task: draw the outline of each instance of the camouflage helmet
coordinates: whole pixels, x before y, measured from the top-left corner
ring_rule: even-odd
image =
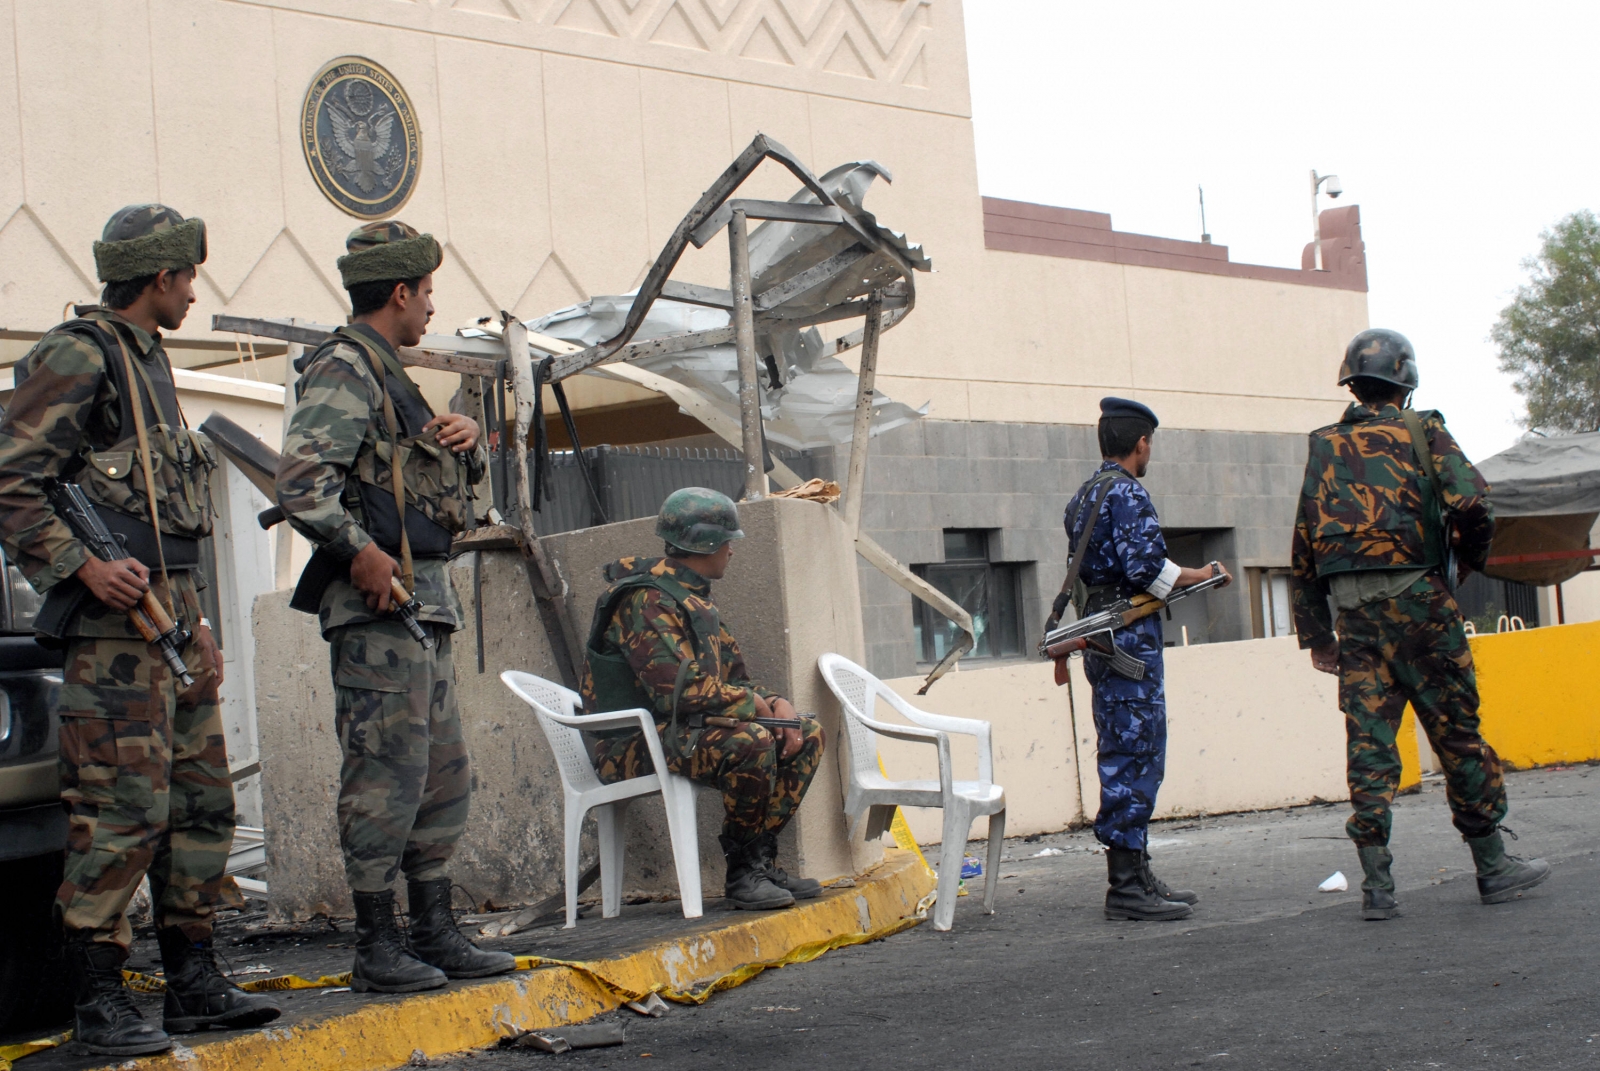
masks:
[[[101,240],[94,242],[93,253],[99,280],[106,283],[121,282],[156,274],[163,270],[179,270],[203,263],[207,256],[206,227],[198,217],[186,219],[171,207],[154,203],[126,206],[113,214],[104,228]]]
[[[740,528],[735,503],[721,492],[701,487],[690,487],[677,490],[667,497],[658,514],[656,534],[672,547],[693,554],[711,554],[724,544],[745,537]]]
[[[1410,392],[1416,390],[1419,380],[1415,352],[1410,342],[1398,332],[1386,329],[1368,329],[1357,334],[1348,344],[1339,374],[1338,384],[1342,387],[1357,377],[1369,377],[1403,387]]]

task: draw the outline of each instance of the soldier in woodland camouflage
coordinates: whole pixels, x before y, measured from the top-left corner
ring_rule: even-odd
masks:
[[[93,249],[100,279],[106,284],[101,306],[51,330],[16,366],[16,391],[0,425],[0,536],[10,557],[47,600],[39,617],[43,642],[65,647],[64,679],[57,696],[61,793],[69,824],[64,880],[56,901],[77,986],[75,1041],[93,1054],[134,1055],[164,1051],[172,1033],[263,1024],[280,1014],[270,999],[240,991],[217,970],[210,936],[236,820],[218,696],[223,661],[200,608],[199,540],[211,533],[210,449],[183,421],[160,332],[180,326],[193,299],[195,268],[206,256],[205,225],[160,205],[138,205],[116,212]],[[167,981],[163,1031],[143,1021],[123,986],[121,967],[133,938],[125,910],[142,878],[150,877],[158,934]],[[49,481],[77,481],[111,531],[125,537],[129,558],[107,563],[92,557],[49,503]],[[195,683],[184,690],[125,615],[147,590],[195,633],[182,657]]]
[[[1292,546],[1294,615],[1301,648],[1310,648],[1315,668],[1340,676],[1340,706],[1346,716],[1349,783],[1353,813],[1346,826],[1363,866],[1363,918],[1380,921],[1398,914],[1388,846],[1392,803],[1402,774],[1396,739],[1407,702],[1411,704],[1443,767],[1453,819],[1474,855],[1483,903],[1511,900],[1549,876],[1548,863],[1507,856],[1499,829],[1508,807],[1499,758],[1479,733],[1478,700],[1471,650],[1445,571],[1452,547],[1466,566],[1482,569],[1494,532],[1486,482],[1459,449],[1439,413],[1405,408],[1418,382],[1414,351],[1403,335],[1375,328],[1358,334],[1348,346],[1339,379],[1357,397],[1337,424],[1313,431]],[[1454,538],[1447,536],[1446,516],[1454,520]]]
[[[1188,917],[1199,897],[1190,890],[1171,890],[1151,872],[1146,832],[1164,774],[1166,727],[1162,627],[1159,613],[1115,633],[1116,646],[1146,666],[1140,681],[1117,674],[1105,657],[1087,656],[1084,671],[1092,686],[1101,800],[1094,833],[1107,850],[1109,884],[1104,913],[1108,919],[1169,921]],[[1098,612],[1111,602],[1145,592],[1163,599],[1173,590],[1211,577],[1210,568],[1184,568],[1169,559],[1160,523],[1147,491],[1137,480],[1146,474],[1157,417],[1147,406],[1124,398],[1102,398],[1098,435],[1104,461],[1069,502],[1063,517],[1070,545],[1076,549],[1087,533],[1072,599],[1080,617]],[[1063,592],[1052,612],[1057,620],[1066,608],[1068,593]]]
[[[710,581],[724,577],[735,540],[743,537],[733,502],[717,491],[688,487],[669,495],[658,517],[657,533],[665,542],[665,558],[626,557],[605,567],[608,588],[598,601],[586,651],[582,695],[590,713],[635,708],[654,709],[670,771],[721,790],[726,810],[721,842],[728,864],[725,897],[737,907],[757,909],[787,907],[796,899],[820,896],[820,882],[790,875],[776,865],[778,835],[798,809],[824,752],[824,732],[813,718],[797,717],[791,703],[750,679],[739,647],[710,598]],[[620,730],[598,734],[594,755],[602,779],[611,782],[654,772],[640,732]],[[791,720],[794,726],[771,728],[755,722],[755,718]]]
[[[354,322],[298,361],[297,399],[277,477],[277,498],[291,525],[318,546],[291,605],[317,615],[330,648],[338,735],[343,749],[338,820],[346,873],[357,913],[357,945],[351,986],[359,991],[404,992],[443,987],[449,978],[483,977],[515,969],[512,955],[480,950],[457,931],[450,910],[449,860],[468,818],[471,777],[455,694],[450,635],[462,626],[462,609],[447,576],[450,539],[465,527],[469,490],[485,471],[476,422],[460,414],[435,415],[397,357],[397,348],[418,343],[432,315],[432,273],[443,260],[437,241],[397,220],[366,224],[349,235],[339,269],[352,303]],[[418,617],[434,643],[427,650],[389,613],[391,584],[396,577],[423,605]],[[408,882],[409,942],[397,930],[392,883],[402,871]],[[402,489],[395,490],[393,465],[399,465]]]

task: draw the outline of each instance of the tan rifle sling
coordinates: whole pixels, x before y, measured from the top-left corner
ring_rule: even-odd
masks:
[[[406,592],[415,594],[413,561],[406,524],[405,499],[398,422],[387,384],[387,376],[382,364],[367,345],[360,345],[376,378],[383,396],[383,414],[391,445],[391,484],[396,506],[398,522],[400,530],[402,579]]]
[[[175,622],[178,617],[171,595],[169,578],[165,561],[150,447],[144,412],[144,399],[139,396],[144,378],[142,369],[137,370],[121,331],[114,328],[123,360],[129,389],[136,395],[131,406],[133,415],[148,504],[160,568],[167,612]],[[147,385],[152,406],[157,404],[153,385]]]

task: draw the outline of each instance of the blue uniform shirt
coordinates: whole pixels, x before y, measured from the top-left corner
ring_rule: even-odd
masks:
[[[1147,845],[1147,829],[1164,775],[1166,732],[1162,615],[1155,613],[1116,633],[1117,646],[1146,665],[1145,678],[1135,682],[1112,672],[1104,658],[1087,657],[1084,669],[1092,687],[1092,712],[1097,734],[1097,767],[1101,788],[1101,804],[1094,826],[1097,839],[1113,848],[1142,851]],[[1143,592],[1165,599],[1179,574],[1179,567],[1169,560],[1157,513],[1144,487],[1112,461],[1103,462],[1096,474],[1113,471],[1122,474],[1105,491],[1095,531],[1085,549],[1080,576],[1090,587],[1114,583],[1123,598]],[[1069,502],[1064,519],[1073,547],[1091,518],[1079,506],[1088,484]]]

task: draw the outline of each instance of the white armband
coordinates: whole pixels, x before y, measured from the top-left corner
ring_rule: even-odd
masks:
[[[1157,577],[1146,590],[1153,597],[1164,600],[1170,595],[1181,572],[1181,567],[1169,559],[1166,559],[1162,568]]]

